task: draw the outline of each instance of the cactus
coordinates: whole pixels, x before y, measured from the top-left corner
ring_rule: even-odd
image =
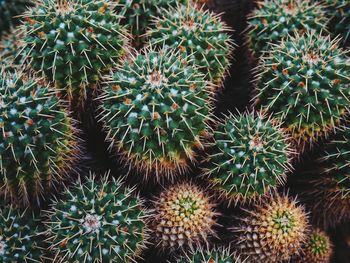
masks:
[[[230,202],[250,201],[266,193],[284,183],[285,179],[285,175],[290,169],[290,156],[292,152],[290,146],[287,141],[288,137],[282,132],[279,125],[272,119],[265,116],[261,113],[253,114],[241,114],[238,116],[230,115],[225,117],[225,120],[219,122],[213,134],[213,138],[212,142],[208,144],[208,151],[207,164],[204,171],[215,189]]]
[[[95,0],[87,2],[81,1],[60,1],[42,0],[36,7],[29,10],[24,16],[24,24],[22,29],[25,34],[24,42],[25,46],[24,50],[29,63],[34,70],[42,73],[51,80],[54,80],[57,87],[63,91],[63,95],[68,95],[69,99],[75,101],[79,104],[85,100],[89,91],[96,88],[95,82],[100,79],[100,75],[105,72],[115,64],[124,54],[127,47],[127,42],[125,29],[120,26],[120,18],[113,12],[111,3],[108,1],[103,1]]]
[[[329,236],[323,231],[317,228],[313,229],[312,230],[308,241],[306,244],[303,249],[303,252],[300,258],[295,261],[295,262],[304,263],[329,263],[332,253],[332,245]]]
[[[325,11],[324,7],[318,3],[313,3],[309,0],[264,0],[258,2],[258,8],[253,11],[248,17],[248,25],[247,32],[249,45],[256,57],[261,55],[262,52],[270,49],[269,43],[276,44],[296,31],[302,33],[307,30],[313,30],[320,32],[325,30],[328,20],[325,15]]]
[[[190,253],[186,253],[186,255],[176,260],[177,263],[244,263],[244,262],[236,253],[232,253],[229,248],[217,248],[209,250],[209,249],[201,247],[200,247],[195,250],[191,251]]]
[[[172,49],[179,50],[184,57],[189,56],[193,58],[193,63],[206,75],[206,79],[216,84],[221,82],[228,68],[230,59],[234,45],[227,32],[231,30],[222,22],[220,17],[208,11],[204,11],[203,8],[198,9],[191,3],[187,5],[178,5],[174,8],[170,8],[162,11],[164,16],[154,19],[154,27],[146,33],[152,46],[168,46]]]
[[[24,63],[25,63],[23,54],[19,55],[22,46],[21,45],[21,39],[24,37],[22,33],[17,31],[13,31],[8,34],[5,34],[0,42],[0,67],[6,67],[7,70],[14,70],[14,68],[18,68],[19,69],[23,67]]]
[[[203,75],[198,72],[196,68],[187,66],[188,60],[179,58],[179,55],[168,50],[157,52],[150,50],[143,51],[122,62],[118,69],[104,81],[108,84],[103,88],[104,92],[100,97],[101,105],[100,121],[104,123],[105,129],[108,134],[107,138],[111,143],[111,148],[117,148],[127,163],[143,172],[147,179],[151,173],[158,179],[165,176],[172,177],[187,170],[189,160],[195,161],[195,149],[202,147],[201,138],[206,132],[206,123],[210,109],[208,98],[207,84],[203,79]]]
[[[255,204],[251,210],[247,210],[247,216],[240,219],[239,226],[233,229],[238,234],[237,243],[239,247],[241,256],[248,256],[248,262],[261,263],[259,262],[270,263],[281,262],[285,260],[288,261],[292,255],[300,253],[300,250],[307,240],[308,229],[307,216],[303,207],[297,204],[296,200],[292,200],[286,195],[281,195],[275,193],[266,197],[259,202]]]
[[[17,262],[29,263],[38,262],[44,262],[44,253],[46,248],[43,241],[45,237],[43,231],[39,218],[29,211],[21,211],[11,206],[0,208],[0,262],[6,263]]]
[[[143,202],[138,196],[134,196],[134,189],[124,188],[121,181],[109,180],[107,175],[102,178],[101,181],[97,181],[93,174],[83,182],[79,179],[71,188],[65,191],[61,200],[55,201],[49,213],[49,219],[47,225],[47,235],[51,245],[50,248],[56,255],[57,262],[94,262],[98,263],[107,262],[136,262],[135,260],[145,246],[145,242],[148,236],[147,232],[146,223],[148,214],[142,206]]]
[[[34,76],[28,76],[19,71],[6,72],[3,67],[0,71],[0,126],[1,130],[0,137],[0,194],[22,203],[33,201],[39,202],[42,195],[55,184],[61,181],[77,157],[78,148],[74,123],[49,86],[41,79]]]
[[[350,66],[350,61],[345,51],[338,47],[338,40],[332,40],[328,37],[321,36],[313,32],[307,32],[302,36],[296,35],[290,39],[284,40],[278,45],[273,46],[269,57],[264,58],[261,69],[261,74],[257,84],[258,88],[255,100],[255,106],[261,105],[277,118],[284,122],[282,127],[291,133],[297,145],[304,149],[306,145],[310,145],[320,137],[325,135],[336,126],[348,110],[350,88],[349,84]]]
[[[0,40],[3,33],[7,32],[19,24],[19,20],[18,15],[20,15],[25,12],[27,8],[33,6],[33,1],[27,0],[0,0]]]
[[[216,216],[218,215],[214,210],[214,205],[206,193],[198,187],[191,183],[179,183],[181,184],[174,185],[162,192],[159,198],[154,201],[154,214],[152,220],[152,229],[155,233],[157,245],[162,249],[166,249],[172,251],[182,247],[192,247],[201,243],[207,243],[208,237],[215,235],[213,227],[216,223]]]

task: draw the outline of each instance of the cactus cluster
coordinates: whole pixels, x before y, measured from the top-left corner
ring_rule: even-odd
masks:
[[[268,56],[263,59],[260,76],[257,84],[258,90],[254,100],[256,106],[261,106],[283,122],[283,128],[290,132],[298,145],[302,148],[333,131],[334,127],[338,125],[340,120],[348,111],[350,91],[349,80],[350,68],[349,59],[344,50],[338,47],[338,40],[332,40],[328,37],[322,36],[313,32],[307,32],[303,35],[296,35],[273,46]]]
[[[68,112],[52,91],[51,87],[43,79],[25,75],[22,71],[8,72],[2,67],[0,79],[0,152],[0,194],[4,197],[17,200],[25,203],[32,199],[40,199],[41,195],[55,183],[62,180],[77,157],[78,151],[78,144],[74,122],[69,116]]]
[[[117,148],[124,157],[125,161],[144,173],[145,177],[153,176],[157,179],[167,176],[171,177],[188,169],[189,161],[195,161],[195,148],[202,148],[202,137],[206,132],[208,116],[210,112],[208,83],[203,80],[203,76],[193,67],[188,66],[190,60],[183,58],[177,53],[167,50],[160,51],[144,50],[144,52],[132,56],[121,63],[120,67],[110,76],[105,80],[106,84],[103,88],[104,92],[100,97],[101,105],[100,121],[102,121],[111,143],[111,148]]]
[[[157,46],[161,47],[165,46],[180,51],[185,58],[189,56],[194,64],[199,68],[202,73],[206,75],[206,79],[214,83],[219,83],[224,77],[228,67],[231,53],[233,49],[233,44],[228,33],[229,29],[221,20],[218,16],[210,12],[199,9],[191,8],[192,2],[187,5],[178,5],[174,8],[170,8],[164,11],[162,16],[154,20],[154,27],[146,33],[152,46]]]
[[[250,201],[274,189],[279,185],[283,184],[285,179],[286,173],[290,168],[290,160],[291,150],[287,141],[288,137],[283,133],[278,124],[272,119],[265,116],[261,113],[256,114],[255,113],[236,115],[231,114],[223,120],[219,122],[213,133],[213,140],[208,146],[207,166],[204,170],[214,188],[223,196],[231,202]]]
[[[192,247],[199,244],[208,242],[208,237],[216,235],[213,228],[216,224],[216,218],[218,214],[214,209],[214,205],[207,194],[202,189],[191,183],[181,183],[164,190],[161,194],[159,198],[154,201],[154,212],[152,220],[152,229],[155,233],[157,245],[164,250],[173,250],[182,247]]]
[[[230,251],[230,248],[218,248],[210,249],[206,248],[200,247],[183,256],[176,260],[176,263],[211,263],[244,263],[244,260],[238,255],[237,254]]]
[[[147,212],[143,209],[143,202],[139,197],[134,195],[134,189],[127,188],[123,187],[121,181],[112,180],[108,180],[108,176],[103,177],[100,181],[96,180],[95,176],[91,176],[83,182],[79,180],[73,185],[71,189],[66,190],[61,200],[55,201],[49,213],[49,217],[47,225],[47,235],[51,245],[50,249],[54,252],[57,262],[129,262],[134,261],[139,255],[145,244],[148,235],[146,229]]]

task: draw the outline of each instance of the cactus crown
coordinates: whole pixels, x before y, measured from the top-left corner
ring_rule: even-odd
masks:
[[[124,61],[111,77],[107,78],[104,93],[100,98],[102,111],[100,115],[112,144],[116,146],[124,156],[133,163],[148,176],[150,172],[155,173],[157,180],[162,175],[172,176],[177,173],[182,173],[188,167],[188,160],[194,160],[194,148],[202,147],[201,137],[206,131],[206,123],[210,109],[208,100],[207,83],[203,80],[203,76],[197,72],[196,68],[187,66],[188,60],[179,58],[179,55],[168,50],[159,52],[151,51],[146,51]]]
[[[154,19],[154,28],[149,30],[147,34],[150,38],[150,43],[153,45],[163,46],[164,45],[168,46],[172,49],[179,50],[183,56],[189,56],[193,57],[193,63],[206,75],[206,79],[214,83],[220,82],[225,74],[229,64],[230,55],[232,51],[233,43],[227,33],[230,29],[222,22],[219,16],[202,9],[197,9],[191,2],[187,5],[177,5],[176,7],[162,10],[164,16]]]
[[[120,26],[120,19],[117,15],[113,13],[110,2],[96,0],[90,1],[62,1],[42,0],[36,7],[29,10],[24,16],[24,24],[23,29],[26,35],[24,39],[26,47],[24,51],[27,55],[30,64],[34,70],[42,72],[51,80],[55,80],[56,84],[59,88],[68,88],[63,92],[68,94],[69,98],[73,97],[78,100],[85,99],[88,85],[93,84],[100,78],[100,74],[112,67],[118,59],[122,56],[127,45],[124,28]]]
[[[306,260],[306,262],[313,263],[326,263],[330,261],[330,257],[332,253],[332,248],[330,240],[327,234],[319,229],[313,229],[313,230],[304,250],[304,257]]]
[[[280,41],[295,31],[299,32],[303,32],[306,30],[314,30],[321,33],[326,27],[327,21],[324,8],[318,3],[312,3],[312,1],[298,0],[264,0],[259,2],[258,1],[258,6],[248,18],[249,30],[248,35],[250,39],[250,46],[254,52],[258,53],[269,50],[269,43],[277,44]]]
[[[207,237],[214,234],[212,227],[215,225],[215,220],[216,214],[213,209],[213,205],[207,195],[200,189],[194,185],[189,183],[181,183],[173,186],[161,193],[160,197],[155,202],[154,227],[158,241],[158,245],[165,249],[175,249],[184,246],[190,246],[203,242],[207,242]]]
[[[268,57],[264,58],[262,64],[261,74],[258,84],[258,93],[255,98],[256,104],[264,107],[276,117],[284,122],[283,127],[292,134],[300,146],[314,141],[321,135],[325,134],[336,125],[348,110],[349,97],[350,91],[348,83],[349,81],[350,67],[349,60],[345,51],[338,47],[338,40],[330,40],[329,37],[325,37],[312,32],[306,32],[303,36],[295,35],[295,36],[283,41],[278,45],[274,45]]]
[[[57,98],[43,80],[30,76],[25,76],[20,72],[9,73],[2,69],[0,79],[0,127],[2,131],[0,135],[0,184],[1,194],[25,202],[32,198],[38,198],[46,188],[52,185],[66,173],[65,169],[70,166],[77,156],[76,133],[72,125],[74,124],[68,113],[60,104]]]
[[[262,195],[284,182],[286,172],[290,169],[289,158],[291,151],[286,137],[276,122],[260,113],[256,114],[243,114],[236,116],[231,114],[218,124],[213,136],[213,141],[209,145],[209,151],[205,173],[209,175],[210,179],[216,189],[225,197],[234,202],[251,200],[258,196]]]

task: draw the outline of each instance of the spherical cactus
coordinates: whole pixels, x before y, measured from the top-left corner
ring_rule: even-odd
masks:
[[[349,81],[350,69],[350,61],[345,51],[338,47],[338,41],[307,31],[303,36],[295,36],[283,41],[278,45],[273,46],[269,56],[263,59],[255,102],[256,106],[261,105],[283,122],[283,128],[290,132],[298,145],[302,148],[318,139],[319,136],[324,136],[335,127],[347,111],[350,91]]]
[[[258,2],[258,8],[253,11],[248,17],[248,26],[247,30],[249,45],[257,57],[264,51],[268,51],[270,48],[269,43],[277,44],[278,42],[297,31],[298,33],[302,33],[307,30],[313,30],[320,32],[325,30],[328,20],[325,15],[324,7],[318,3],[313,3],[309,0],[265,0]]]
[[[208,145],[206,166],[204,169],[205,174],[209,176],[209,180],[220,194],[231,202],[250,201],[266,193],[284,183],[286,174],[290,168],[291,146],[287,143],[288,138],[281,130],[279,124],[272,119],[265,116],[261,113],[253,114],[241,114],[237,116],[232,115],[226,116],[225,120],[219,122],[213,133],[212,141]]]
[[[19,262],[27,263],[38,262],[44,262],[45,245],[43,241],[45,237],[43,233],[43,229],[40,223],[40,219],[32,213],[28,211],[20,211],[11,206],[4,208],[0,208],[0,261],[4,263]]]
[[[104,93],[100,96],[101,108],[100,119],[104,124],[112,148],[117,148],[127,163],[143,172],[146,178],[151,174],[159,179],[165,176],[171,177],[188,169],[189,161],[195,161],[195,149],[202,147],[202,137],[206,132],[206,122],[209,118],[210,107],[207,88],[207,84],[203,79],[203,75],[198,72],[196,68],[187,66],[190,62],[179,57],[178,53],[167,51],[154,52],[146,50],[144,53],[140,53],[124,61],[111,77],[106,78],[106,85],[103,89]]]
[[[134,189],[124,188],[121,181],[109,180],[107,176],[103,177],[101,181],[97,181],[94,176],[90,176],[85,182],[78,181],[72,186],[71,190],[67,189],[64,194],[61,200],[55,201],[50,212],[47,228],[48,239],[51,245],[50,248],[56,255],[57,262],[94,262],[98,263],[107,262],[134,262],[145,245],[147,234],[146,222],[148,214],[142,206],[142,200],[138,197],[134,195]]]
[[[255,205],[252,210],[247,210],[247,216],[240,219],[240,225],[233,230],[238,234],[237,242],[242,256],[248,256],[248,262],[254,262],[258,263],[262,262],[269,263],[281,262],[285,260],[288,261],[292,255],[300,253],[301,248],[307,239],[308,231],[307,215],[302,206],[297,205],[296,201],[290,199],[285,195],[273,194]]]
[[[113,12],[111,3],[108,1],[102,1],[96,0],[85,2],[80,0],[72,1],[59,1],[41,0],[37,6],[25,13],[23,29],[25,32],[25,46],[24,51],[27,55],[29,63],[34,70],[44,73],[50,80],[54,80],[58,88],[63,90],[64,95],[68,94],[69,98],[79,102],[83,101],[86,98],[88,90],[95,88],[95,82],[99,79],[101,74],[105,72],[114,65],[125,52],[125,47],[127,47],[126,33],[123,27],[120,26],[120,18]]]
[[[0,0],[0,39],[4,32],[8,32],[10,29],[19,24],[19,20],[18,16],[25,12],[25,10],[29,7],[34,6],[33,1],[27,0]]]
[[[154,20],[154,28],[146,32],[150,39],[150,43],[154,46],[168,46],[172,49],[179,50],[184,57],[190,56],[193,60],[193,63],[206,75],[206,79],[214,83],[219,83],[224,76],[228,68],[230,57],[234,46],[227,32],[231,30],[222,22],[219,16],[202,9],[198,9],[192,4],[186,5],[179,5],[175,8],[170,8],[162,11],[163,16]]]
[[[198,248],[188,253],[184,256],[176,260],[177,263],[244,263],[244,260],[239,257],[236,253],[232,253],[229,248],[223,249],[225,248],[217,248],[209,250],[209,249],[201,247]]]
[[[160,248],[172,251],[182,247],[191,247],[207,241],[208,237],[215,235],[213,227],[216,223],[217,214],[214,210],[214,205],[207,194],[198,187],[190,183],[179,183],[181,184],[174,185],[162,192],[159,198],[155,201],[154,210],[154,214],[152,219],[153,229],[152,229],[155,233],[157,243]]]
[[[76,132],[73,121],[50,88],[42,79],[25,75],[17,71],[10,73],[0,69],[0,127],[1,131],[0,136],[0,194],[22,203],[26,203],[30,201],[39,202],[41,196],[55,184],[63,179],[77,157],[78,149]]]
[[[298,259],[294,262],[305,263],[329,263],[332,253],[332,245],[329,237],[325,232],[321,230],[316,228],[317,229],[312,229],[311,235],[310,235],[308,240],[303,249],[303,251],[299,259]]]

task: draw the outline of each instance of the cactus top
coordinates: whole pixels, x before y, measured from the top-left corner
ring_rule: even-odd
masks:
[[[112,76],[108,77],[104,89],[104,94],[100,97],[102,113],[100,115],[112,144],[119,149],[122,154],[147,176],[152,172],[158,180],[161,175],[173,176],[175,174],[184,172],[188,166],[188,160],[194,160],[194,149],[201,146],[201,136],[205,134],[210,110],[209,99],[207,84],[203,79],[203,75],[198,72],[196,68],[187,66],[189,62],[170,50],[157,52],[146,51],[124,61]]]
[[[276,44],[284,38],[296,31],[300,34],[306,30],[313,30],[320,32],[326,29],[327,20],[323,6],[310,0],[264,0],[258,2],[258,8],[254,10],[252,14],[248,16],[248,35],[250,39],[250,46],[257,55],[264,51],[269,51],[269,47],[268,43]]]
[[[0,81],[0,184],[1,194],[20,199],[19,201],[27,202],[30,197],[36,198],[41,195],[44,189],[63,177],[66,168],[70,166],[77,156],[76,137],[72,119],[51,90],[49,85],[46,85],[43,79],[37,79],[31,76],[26,76],[20,72],[11,73],[1,70]]]
[[[133,189],[123,188],[121,182],[113,180],[108,181],[108,177],[103,177],[101,183],[91,176],[83,184],[80,180],[72,186],[71,190],[66,190],[62,199],[54,203],[50,212],[50,217],[47,225],[48,233],[52,251],[55,252],[57,257],[66,260],[63,262],[96,262],[100,263],[107,262],[126,262],[133,261],[139,254],[144,245],[145,240],[147,236],[146,229],[146,213],[142,206],[142,201],[137,197],[133,196]]]
[[[236,253],[232,253],[229,248],[218,248],[212,249],[210,250],[206,248],[200,247],[195,250],[190,252],[191,253],[186,253],[186,255],[180,258],[175,262],[180,263],[232,263],[244,263],[244,262]]]
[[[312,142],[335,127],[348,110],[350,88],[349,83],[350,77],[350,60],[345,51],[338,47],[338,40],[334,40],[311,32],[307,32],[302,36],[296,35],[274,46],[268,56],[263,59],[260,78],[258,81],[258,93],[255,98],[257,104],[264,107],[277,118],[283,121],[283,127],[288,130],[300,145]]]
[[[288,137],[283,133],[276,121],[259,113],[257,114],[242,114],[238,116],[230,115],[225,118],[225,120],[219,122],[213,134],[213,141],[209,144],[207,161],[208,163],[205,169],[205,173],[209,175],[211,181],[216,189],[231,202],[248,201],[264,194],[284,182],[285,174],[290,168],[289,158],[291,153],[290,147],[287,141]]]
[[[33,69],[44,73],[50,80],[54,80],[59,88],[67,88],[66,92],[71,99],[75,95],[79,99],[86,97],[86,88],[89,84],[93,84],[100,78],[100,74],[111,68],[124,53],[124,49],[127,44],[125,36],[126,32],[120,24],[120,17],[113,12],[111,2],[95,0],[91,1],[61,1],[41,0],[37,6],[27,11],[24,16],[24,22],[23,29],[26,35],[24,39],[26,47],[24,50]]]
[[[163,16],[154,20],[154,27],[147,32],[150,38],[150,43],[161,47],[165,46],[169,46],[173,49],[178,50],[185,56],[192,56],[194,64],[206,75],[206,79],[212,82],[217,83],[221,81],[225,74],[228,67],[231,53],[234,46],[228,34],[229,28],[222,22],[220,17],[202,9],[197,9],[193,3],[186,5],[179,5],[175,8],[163,9]]]

